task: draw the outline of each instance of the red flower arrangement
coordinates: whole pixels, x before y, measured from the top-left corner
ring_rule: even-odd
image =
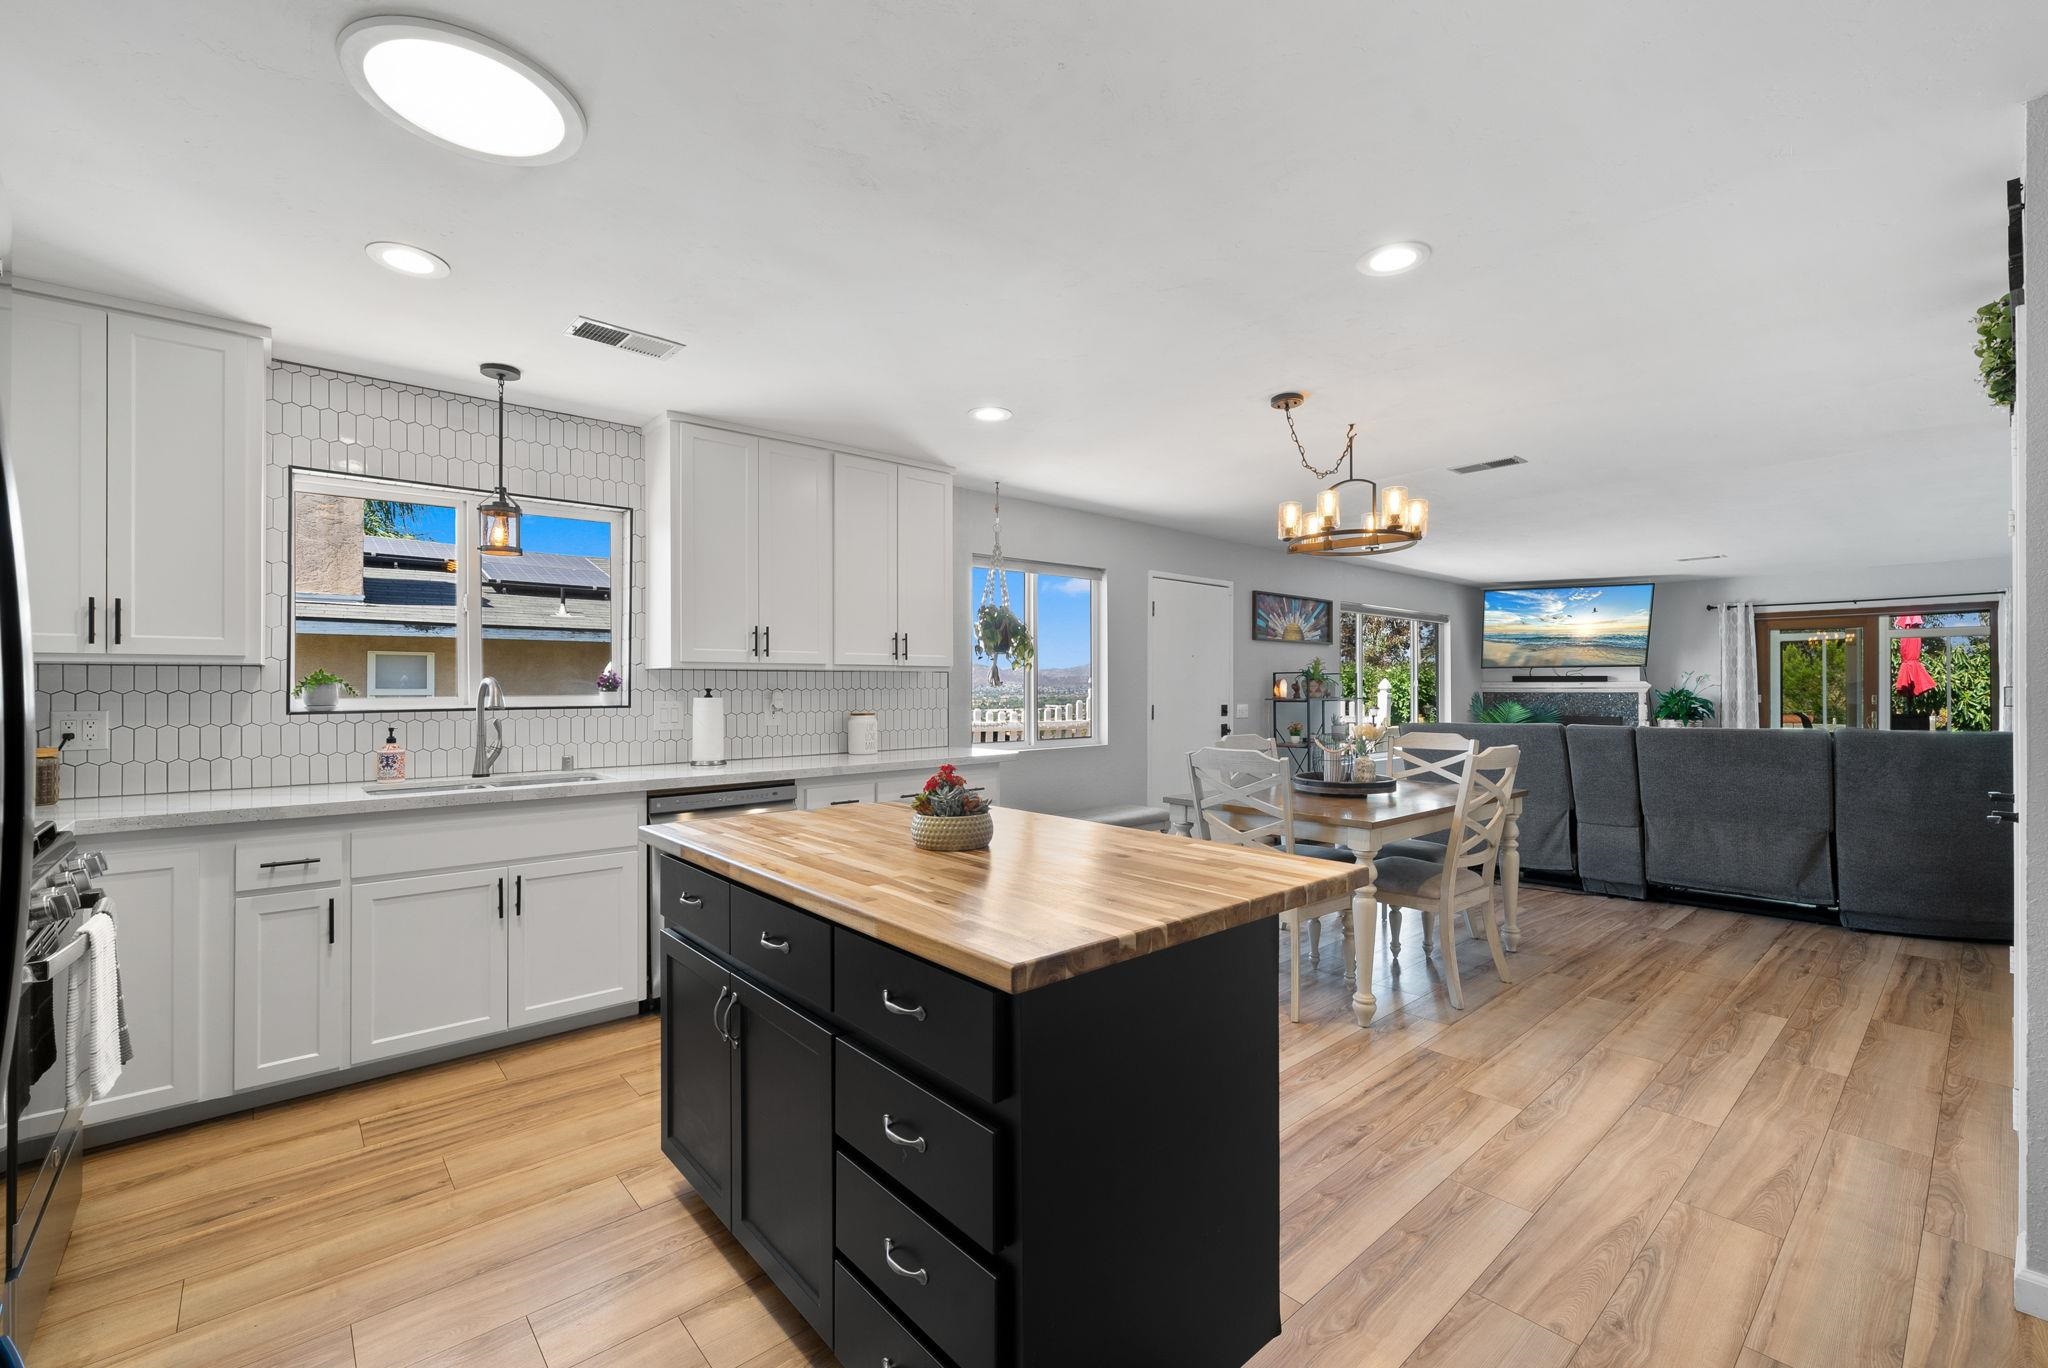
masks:
[[[961,816],[977,814],[986,811],[986,804],[978,794],[972,791],[953,765],[943,763],[938,771],[928,778],[912,804],[914,811],[922,815],[943,816]]]

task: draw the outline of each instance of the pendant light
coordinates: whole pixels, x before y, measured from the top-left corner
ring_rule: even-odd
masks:
[[[480,550],[484,555],[515,556],[523,554],[520,542],[521,509],[507,493],[504,475],[504,454],[506,427],[504,389],[506,382],[520,380],[521,372],[517,367],[503,363],[487,363],[480,368],[482,375],[497,382],[498,394],[497,438],[498,444],[498,480],[493,499],[480,506]]]
[[[1312,464],[1295,429],[1293,410],[1306,401],[1301,392],[1285,392],[1271,397],[1270,406],[1282,412],[1303,467],[1318,479],[1331,478],[1341,469],[1344,477],[1321,490],[1313,506],[1306,509],[1299,501],[1282,502],[1277,510],[1277,534],[1289,552],[1343,558],[1388,554],[1417,545],[1428,532],[1429,508],[1427,499],[1413,497],[1405,487],[1393,486],[1382,491],[1375,481],[1354,474],[1356,424],[1348,426],[1346,445],[1336,464],[1325,470]],[[1351,522],[1345,521],[1344,486],[1360,486],[1364,495],[1362,508],[1354,503]]]

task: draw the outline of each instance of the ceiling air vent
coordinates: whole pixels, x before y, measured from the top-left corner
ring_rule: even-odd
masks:
[[[682,350],[684,344],[586,317],[579,317],[568,330],[568,335],[595,342],[607,347],[657,359],[665,359]]]
[[[1451,468],[1452,473],[1467,475],[1513,466],[1527,464],[1526,459],[1517,456],[1489,460]]]
[[[1677,558],[1678,563],[1699,562],[1726,559],[1726,553],[1715,553],[1713,554],[1697,555]]]

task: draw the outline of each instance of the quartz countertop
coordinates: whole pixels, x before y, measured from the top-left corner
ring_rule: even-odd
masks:
[[[35,810],[37,820],[54,820],[82,837],[112,833],[338,816],[366,816],[431,808],[448,808],[773,783],[934,768],[944,762],[969,764],[968,747],[887,751],[859,756],[842,754],[738,760],[711,768],[676,764],[577,771],[599,776],[592,780],[479,789],[411,789],[395,784],[371,793],[359,782],[76,799]],[[970,763],[989,764],[1001,758],[978,752]]]
[[[1265,849],[1197,841],[1021,810],[995,809],[993,842],[987,851],[931,853],[912,845],[907,811],[897,805],[863,804],[808,811],[788,810],[723,817],[715,822],[659,823],[641,827],[642,841],[659,850],[1006,993],[1018,993],[1294,909],[1342,903],[1366,875],[1358,867]]]

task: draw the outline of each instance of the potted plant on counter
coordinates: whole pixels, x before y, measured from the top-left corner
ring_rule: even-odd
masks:
[[[944,764],[927,780],[912,802],[911,832],[914,844],[923,850],[953,852],[985,849],[991,843],[993,831],[992,815],[987,804],[976,791],[970,789],[952,764]]]
[[[1710,679],[1704,675],[1697,677],[1697,689],[1693,672],[1687,672],[1678,685],[1659,694],[1654,714],[1657,725],[1669,727],[1694,726],[1713,718],[1716,705],[1697,691],[1710,685]]]
[[[358,696],[356,690],[343,678],[324,669],[315,669],[299,681],[292,691],[294,695],[302,698],[307,711],[331,711],[336,708],[340,694],[344,689],[349,696]]]

